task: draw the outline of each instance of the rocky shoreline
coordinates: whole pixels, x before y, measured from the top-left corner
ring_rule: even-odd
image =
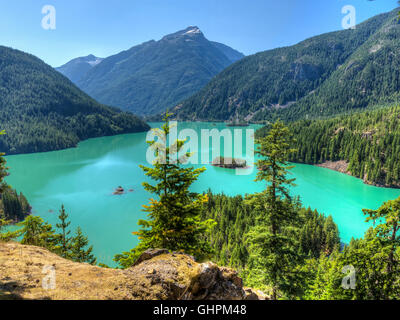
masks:
[[[340,161],[327,161],[321,164],[316,164],[315,166],[324,168],[332,170],[349,175],[358,179],[362,179],[351,174],[351,173],[348,169],[349,164],[347,161],[343,160],[338,160]],[[373,186],[381,188],[391,188],[398,189],[400,188],[400,184],[398,185],[390,185],[379,183],[368,181],[365,176],[365,178],[361,180],[363,180],[364,184]]]
[[[338,160],[340,161],[327,161],[321,164],[318,164],[315,166],[330,169],[336,171],[350,175],[352,174],[348,170],[349,163],[347,161],[343,160]]]

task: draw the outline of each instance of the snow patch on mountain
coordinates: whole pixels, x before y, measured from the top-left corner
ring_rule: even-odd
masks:
[[[87,63],[91,65],[93,67],[97,65],[103,61],[103,59],[101,58],[96,58],[95,60],[91,61],[87,61]]]
[[[185,34],[200,34],[202,33],[200,29],[197,27],[192,27],[191,29],[184,33]]]

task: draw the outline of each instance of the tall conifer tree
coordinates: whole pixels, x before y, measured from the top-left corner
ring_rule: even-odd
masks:
[[[167,142],[172,126],[168,118],[172,115],[167,113],[164,119],[164,123],[160,129],[153,129],[158,140],[148,141],[149,146],[155,151],[156,158],[152,167],[141,166],[147,176],[157,183],[153,185],[144,181],[143,185],[146,190],[155,195],[156,199],[150,199],[150,204],[143,207],[148,214],[148,220],[139,220],[140,230],[133,233],[139,237],[140,244],[131,251],[115,257],[116,261],[123,267],[128,267],[132,265],[143,251],[149,248],[162,248],[174,251],[181,251],[201,258],[211,253],[211,247],[203,237],[205,233],[214,224],[213,220],[201,221],[200,217],[203,203],[207,202],[207,196],[191,192],[189,189],[205,168],[193,169],[195,168],[182,166],[191,155],[190,153],[180,154],[185,141],[181,140],[172,141],[169,146]]]
[[[60,244],[60,253],[62,257],[67,258],[71,245],[71,238],[69,237],[70,231],[71,230],[67,230],[67,229],[71,223],[71,222],[66,220],[68,220],[68,215],[65,210],[64,206],[63,204],[60,211],[60,215],[58,216],[60,223],[57,223],[55,226],[61,230],[60,239],[59,238]]]
[[[4,180],[4,178],[8,175],[6,165],[6,161],[3,156],[4,156],[4,153],[0,153],[0,195],[2,194],[4,190],[7,186]],[[3,131],[0,131],[0,135],[4,135],[5,133],[4,129]]]
[[[288,163],[289,156],[296,151],[291,147],[294,141],[287,127],[281,122],[277,120],[271,127],[266,137],[259,139],[257,153],[261,158],[257,163],[258,170],[256,181],[262,181],[266,183],[266,188],[263,192],[249,196],[247,201],[257,213],[257,223],[247,235],[247,242],[249,243],[250,265],[254,272],[253,276],[264,283],[266,287],[271,288],[272,298],[277,299],[281,296],[289,297],[296,295],[298,289],[296,269],[301,259],[297,241],[292,234],[298,220],[295,204],[296,200],[292,199],[289,193],[288,187],[293,185],[294,179],[287,179],[291,167]]]

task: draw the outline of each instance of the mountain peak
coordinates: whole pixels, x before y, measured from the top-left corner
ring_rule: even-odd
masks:
[[[199,27],[192,25],[168,35],[157,41],[151,40],[109,57],[94,67],[90,68],[88,63],[83,64],[76,68],[76,75],[60,70],[86,92],[103,103],[108,104],[143,115],[152,115],[161,113],[197,92],[213,77],[234,62],[242,57],[240,53],[222,44],[211,42],[204,36]]]
[[[184,37],[190,37],[192,38],[197,36],[204,37],[204,35],[198,26],[190,26],[185,29],[165,36],[162,40],[171,40],[178,39]]]
[[[93,54],[89,54],[89,55],[84,58],[86,58],[92,60],[96,59],[97,57],[96,58]]]
[[[190,26],[184,30],[184,34],[186,35],[199,34],[203,34],[201,30],[196,26]]]
[[[391,13],[378,15],[358,25],[355,30],[345,30],[324,34],[307,39],[293,46],[270,50],[250,56],[215,76],[199,93],[180,103],[174,117],[182,119],[214,121],[234,119],[238,113],[250,121],[272,120],[278,118],[288,121],[297,120],[306,116],[317,118],[335,115],[389,102],[397,102],[399,87],[383,70],[396,70],[396,60],[386,57],[399,52],[394,48],[399,45],[400,31],[396,10]],[[231,58],[241,57],[219,44],[215,44]]]
[[[89,55],[84,57],[77,58],[71,61],[80,62],[84,62],[89,64],[93,66],[99,63],[104,59],[102,58],[97,57],[92,54]]]
[[[97,65],[105,59],[94,56],[92,53],[87,56],[81,57],[76,58],[55,69],[60,72],[66,76],[72,81],[76,83],[79,80],[92,68]]]

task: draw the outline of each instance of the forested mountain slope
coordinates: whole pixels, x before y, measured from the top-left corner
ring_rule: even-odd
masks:
[[[212,120],[226,120],[239,117],[249,120],[267,120],[277,118],[292,120],[307,117],[313,118],[332,115],[356,108],[359,109],[383,101],[395,100],[400,89],[398,79],[398,47],[400,43],[400,26],[397,19],[398,9],[394,11],[376,16],[360,24],[353,30],[344,30],[325,34],[308,39],[296,45],[263,52],[244,58],[223,71],[198,93],[177,106],[176,111],[177,117],[181,119]]]
[[[190,27],[184,30],[166,36],[157,42],[153,40],[134,47],[105,59],[99,64],[89,70],[77,83],[80,88],[103,103],[119,107],[124,110],[128,110],[141,115],[157,114],[176,104],[201,89],[212,77],[244,55],[224,45],[207,40],[198,27]]]
[[[61,74],[39,59],[27,53],[1,46],[0,51],[0,130],[6,130],[7,134],[0,137],[0,151],[8,154],[25,153],[56,150],[75,146],[79,141],[89,138],[101,136],[144,131],[150,129],[147,124],[135,116],[100,104],[80,90]]]
[[[253,208],[247,204],[245,200],[242,196],[230,197],[223,194],[214,194],[208,192],[208,200],[203,213],[203,219],[214,219],[216,224],[212,231],[207,235],[214,249],[214,255],[213,259],[216,263],[229,266],[241,271],[245,269],[249,259],[248,245],[245,240],[245,234],[254,226],[258,224],[256,214]],[[340,245],[340,241],[338,228],[331,216],[326,216],[314,210],[303,208],[299,206],[295,209],[298,211],[301,227],[297,236],[299,240],[299,250],[305,254],[309,254],[312,257],[318,258],[322,253],[328,253]]]
[[[400,88],[400,27],[397,10],[388,15],[388,16],[378,30],[345,61],[315,92],[300,100],[298,104],[281,112],[278,116],[289,120],[301,118],[308,114],[311,118],[332,116],[340,113],[362,109],[379,104],[384,104],[398,101]]]
[[[327,167],[335,168],[334,163],[340,161],[340,171],[347,173],[364,180],[366,183],[390,187],[400,187],[400,106],[395,106],[357,113],[350,116],[346,115],[326,120],[304,120],[293,122],[288,125],[297,141],[295,146],[299,151],[291,156],[291,161],[309,164],[323,164],[329,161],[333,161]],[[263,136],[268,130],[267,126],[257,132],[257,136]]]

